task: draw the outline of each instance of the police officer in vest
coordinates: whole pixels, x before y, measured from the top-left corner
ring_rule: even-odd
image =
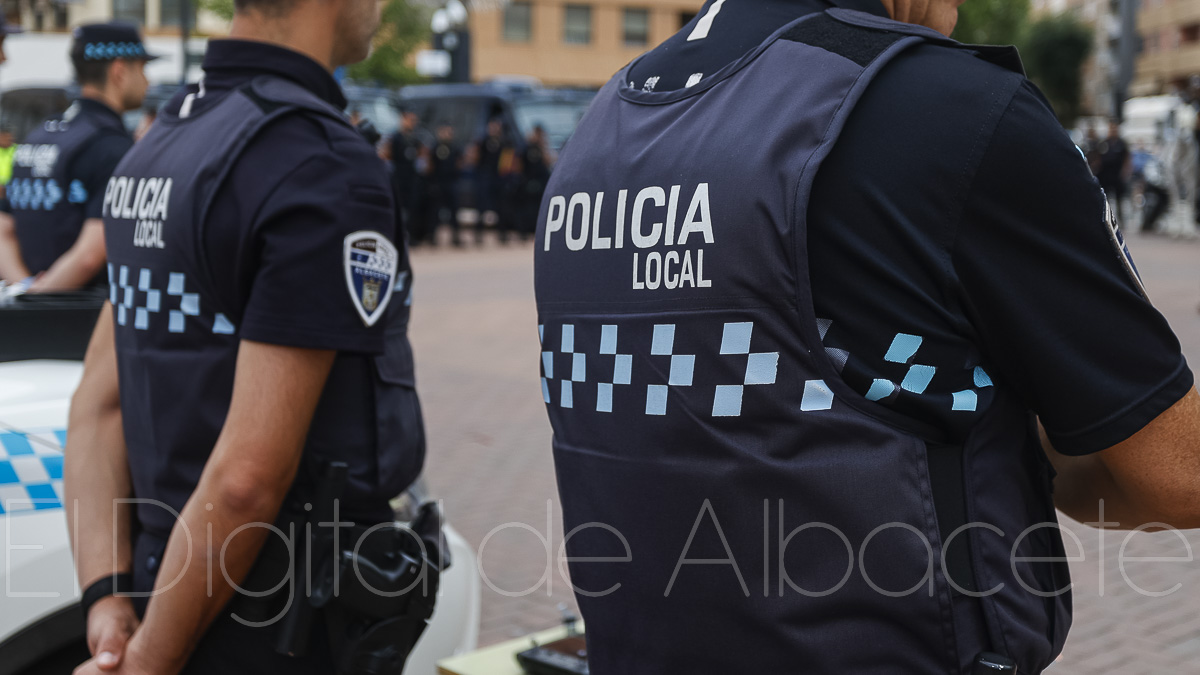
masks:
[[[20,282],[28,277],[28,272],[21,258],[16,238],[15,224],[11,216],[11,207],[6,197],[0,199],[0,295],[7,284]],[[0,12],[0,66],[7,61],[4,45],[6,35],[23,32],[21,27],[8,24],[5,17]],[[8,174],[7,178],[11,180],[11,158],[5,157]]]
[[[34,129],[18,148],[7,196],[12,208],[18,252],[6,251],[1,257],[20,257],[22,263],[11,274],[37,277],[29,287],[30,292],[68,291],[103,282],[105,252],[101,211],[109,176],[133,142],[123,123],[121,114],[141,106],[148,85],[144,70],[145,63],[157,57],[148,54],[136,29],[131,25],[114,23],[85,25],[75,29],[71,55],[81,95],[62,115],[53,117]]]
[[[542,391],[549,412],[573,583],[587,627],[590,671],[595,675],[682,673],[1039,673],[1059,655],[1070,624],[1069,577],[1054,506],[1082,522],[1131,529],[1153,521],[1181,528],[1200,527],[1200,405],[1177,338],[1149,300],[1099,187],[1011,48],[965,47],[949,39],[957,17],[957,0],[714,0],[678,34],[620,71],[600,92],[555,166],[539,216],[535,280],[540,322]]]
[[[117,167],[102,200],[111,294],[88,350],[83,381],[73,401],[65,473],[79,572],[93,658],[78,673],[398,673],[431,611],[437,580],[426,541],[394,528],[390,501],[414,481],[423,465],[424,437],[407,334],[411,281],[403,238],[395,231],[392,194],[384,165],[342,114],[346,101],[331,72],[365,57],[380,17],[376,0],[238,0],[230,38],[211,41],[203,63],[205,76],[166,105],[154,126]],[[356,568],[383,572],[367,589]],[[334,579],[340,580],[340,594],[330,601]]]

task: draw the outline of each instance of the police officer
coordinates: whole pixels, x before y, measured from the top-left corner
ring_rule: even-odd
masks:
[[[715,1],[677,35],[622,70],[601,90],[555,167],[539,217],[535,278],[542,349],[543,394],[550,417],[573,583],[587,627],[590,671],[596,675],[668,673],[1038,673],[1058,656],[1070,624],[1069,581],[1054,506],[1082,522],[1129,528],[1156,521],[1179,527],[1200,527],[1200,405],[1177,339],[1150,302],[1090,170],[1009,48],[964,47],[950,40],[958,1],[790,0]],[[1056,452],[1039,446],[1037,421]]]
[[[63,114],[52,118],[33,130],[19,147],[7,193],[16,223],[16,237],[25,269],[17,271],[40,276],[30,287],[31,292],[65,291],[103,282],[104,244],[101,211],[107,182],[113,170],[133,142],[123,123],[121,115],[142,105],[148,84],[144,71],[145,63],[157,57],[148,54],[135,27],[119,23],[83,25],[75,30],[71,56],[81,94]]]
[[[401,111],[400,125],[390,142],[398,210],[406,226],[410,228],[409,234],[411,244],[419,244],[429,238],[424,217],[425,199],[422,176],[416,167],[424,146],[418,134],[420,119],[416,112],[409,110]]]
[[[20,257],[19,246],[17,242],[14,222],[11,216],[11,207],[5,196],[0,201],[0,289],[10,283],[18,283],[28,277],[28,271]],[[7,35],[22,32],[21,27],[8,25],[6,19],[0,12],[0,66],[7,61],[4,49],[4,42]],[[11,158],[5,157],[5,166],[7,170],[5,185],[11,177]]]
[[[501,242],[507,241],[511,224],[510,218],[505,218],[506,181],[514,150],[506,136],[502,119],[496,117],[488,120],[485,135],[476,142],[478,197],[478,207],[480,218],[476,230],[476,243],[482,243],[484,227],[496,227]]]
[[[430,211],[429,232],[429,241],[436,244],[438,227],[443,223],[448,223],[451,229],[452,246],[462,247],[458,210],[457,189],[462,153],[454,144],[454,130],[450,125],[444,124],[439,126],[436,132],[436,143],[430,152],[429,172],[430,194],[433,207]]]
[[[204,62],[205,79],[176,96],[113,174],[103,201],[111,294],[87,354],[83,380],[73,402],[65,471],[66,499],[80,506],[72,515],[92,658],[76,672],[187,673],[356,673],[363,658],[397,674],[431,610],[428,585],[403,596],[405,605],[365,615],[346,590],[356,575],[343,578],[340,597],[313,616],[306,587],[321,589],[374,525],[393,521],[389,501],[416,479],[424,459],[424,438],[406,329],[411,281],[403,239],[394,229],[394,207],[386,170],[372,148],[340,113],[347,103],[331,72],[365,57],[380,16],[375,0],[237,0],[230,39],[211,41]],[[376,529],[358,558],[384,570],[403,563],[393,528]],[[113,513],[115,499],[140,499],[134,511]]]
[[[539,124],[534,126],[520,154],[521,176],[521,183],[517,199],[517,219],[516,228],[524,240],[530,238],[536,225],[538,212],[550,174],[551,159],[544,127]]]

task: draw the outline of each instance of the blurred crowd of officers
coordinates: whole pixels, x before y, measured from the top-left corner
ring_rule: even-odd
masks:
[[[465,246],[469,238],[481,245],[486,230],[495,230],[501,244],[513,239],[530,240],[536,227],[538,211],[554,159],[543,128],[537,124],[526,138],[518,142],[500,118],[489,119],[484,135],[462,145],[456,143],[457,130],[448,124],[437,125],[432,135],[422,127],[420,118],[414,111],[401,112],[399,128],[393,136],[377,143],[380,155],[392,170],[399,215],[408,234],[411,246],[437,246],[441,228],[449,229],[449,242],[456,247]]]
[[[1094,125],[1088,125],[1080,148],[1108,200],[1110,209],[1123,230],[1195,239],[1200,233],[1200,118],[1191,102],[1182,101],[1160,126],[1160,140],[1150,149],[1142,139],[1130,144],[1123,136],[1121,126],[1115,119],[1108,122],[1106,134],[1101,138]]]

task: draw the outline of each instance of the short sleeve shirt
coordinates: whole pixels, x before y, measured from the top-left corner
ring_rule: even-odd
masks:
[[[1014,389],[1042,422],[1057,450],[1076,455],[1102,450],[1130,437],[1186,394],[1194,381],[1169,324],[1143,295],[1127,260],[1112,242],[1103,191],[1043,97],[1029,80],[964,51],[926,45],[902,53],[878,75],[856,106],[816,179],[808,211],[808,252],[814,303],[826,349],[844,361],[843,379],[867,398],[961,440],[987,411],[989,388],[999,382]],[[651,53],[631,69],[632,86],[681,87],[702,62],[710,71],[735,59],[784,23],[830,5],[820,0],[786,6],[766,2],[762,13],[747,5],[737,14],[719,14],[711,32],[727,39],[686,42],[687,28],[666,49]],[[919,369],[887,360],[890,347],[897,339],[921,344],[914,357]],[[979,406],[960,405],[955,393],[973,389],[985,392]],[[867,10],[887,16],[874,2]]]
[[[223,267],[228,264],[228,274],[214,274],[225,300],[241,310],[240,335],[245,339],[289,346],[366,353],[381,353],[384,343],[383,322],[368,327],[360,316],[347,283],[344,262],[344,242],[349,234],[369,230],[395,241],[392,192],[387,172],[371,146],[350,127],[311,113],[294,113],[275,121],[250,142],[215,195],[205,221],[204,241],[210,260]],[[297,53],[269,45],[229,40],[213,42],[206,57],[206,97],[214,99],[266,72],[284,75],[300,83],[341,109],[345,103],[338,85],[318,64]]]

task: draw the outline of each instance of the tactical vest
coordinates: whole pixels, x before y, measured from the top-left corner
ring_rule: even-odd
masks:
[[[118,117],[93,114],[77,102],[60,116],[52,118],[33,130],[18,148],[14,158],[12,178],[7,187],[7,196],[11,205],[23,260],[31,273],[36,274],[47,269],[76,242],[85,220],[85,210],[89,195],[83,183],[71,176],[75,161],[96,140],[106,134],[127,134]]]
[[[135,495],[180,510],[195,487],[223,426],[232,393],[243,298],[223,297],[213,279],[229,272],[222,260],[210,260],[204,243],[207,219],[214,196],[251,140],[280,117],[293,114],[322,116],[351,129],[341,112],[305,89],[283,78],[263,77],[224,95],[218,103],[187,117],[165,112],[117,168],[106,199],[105,226],[125,437]],[[412,353],[407,336],[411,275],[399,274],[384,317],[386,349],[380,356],[338,353],[310,427],[300,470],[285,508],[296,510],[315,499],[315,487],[327,459],[349,463],[349,480],[341,499],[341,513],[358,522],[381,522],[393,519],[388,502],[416,480],[424,459],[424,434],[414,386]],[[168,510],[154,503],[138,506],[139,523],[152,534],[165,539],[175,521]],[[407,251],[402,238],[396,237],[400,272],[409,271]]]
[[[750,54],[688,89],[668,92],[634,91],[622,71],[601,90],[555,167],[539,217],[535,273],[542,351],[542,390],[551,422],[571,578],[587,627],[590,669],[596,675],[687,673],[963,673],[986,650],[1014,658],[1022,673],[1038,673],[1060,652],[1070,618],[1066,562],[1032,561],[1063,555],[1049,488],[1050,474],[1027,410],[998,382],[993,402],[965,444],[951,444],[935,429],[919,426],[852,391],[840,378],[838,353],[821,345],[827,325],[814,315],[806,243],[807,213],[814,177],[865,89],[893,57],[919,44],[962,47],[930,30],[846,10],[830,10],[788,24]],[[915,337],[898,329],[890,359],[914,365]],[[970,49],[1019,71],[1015,53]],[[955,394],[955,405],[978,399],[978,390]]]

